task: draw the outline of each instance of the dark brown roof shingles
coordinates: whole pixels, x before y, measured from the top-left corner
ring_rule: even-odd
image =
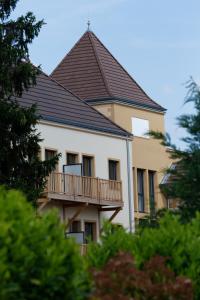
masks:
[[[149,107],[156,110],[163,111],[166,110],[150,98],[136,82],[112,55],[96,36],[93,32],[87,31],[65,57],[53,72],[51,76],[63,85],[71,90],[81,98],[81,99],[89,101],[97,99],[118,99],[131,101],[130,103],[145,107]]]
[[[27,91],[24,91],[22,97],[15,98],[21,106],[27,107],[31,105],[36,103],[37,105],[39,115],[41,115],[42,119],[61,123],[74,126],[93,130],[107,133],[111,133],[120,136],[131,136],[131,134],[114,123],[107,118],[85,102],[81,100],[50,77],[43,73],[41,73],[37,78],[37,82],[36,86],[32,87]]]
[[[93,47],[91,43],[89,35],[85,34],[82,38],[79,43],[77,43],[71,52],[66,56],[55,71],[52,77],[55,79],[65,87],[70,89],[78,96],[82,99],[94,98],[95,94],[94,91],[98,90],[101,97],[108,96],[103,79],[102,78],[100,70],[96,60],[96,58]]]

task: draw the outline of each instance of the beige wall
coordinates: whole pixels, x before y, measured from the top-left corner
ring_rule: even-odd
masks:
[[[148,174],[148,170],[156,171],[155,176],[155,196],[156,206],[158,209],[162,208],[166,206],[166,201],[162,194],[161,194],[158,186],[163,176],[163,172],[166,167],[170,166],[171,162],[169,158],[169,152],[155,140],[151,138],[136,137],[135,135],[132,146],[132,153],[134,185],[135,213],[136,218],[144,215],[137,212],[138,208],[137,202],[137,168],[144,169],[144,184],[145,204],[146,208],[145,211],[149,212],[149,197]],[[132,123],[131,119],[134,117],[145,119],[149,121],[150,130],[165,132],[164,114],[134,107],[117,104],[111,104],[109,105],[97,105],[94,107],[110,118],[119,125],[130,132],[132,132]]]
[[[111,119],[112,121],[114,118],[114,106],[111,104],[106,104],[102,105],[95,105],[94,108],[95,108],[107,117]]]

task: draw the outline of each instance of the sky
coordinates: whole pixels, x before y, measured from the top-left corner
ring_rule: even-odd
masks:
[[[33,63],[37,65],[41,64],[43,70],[49,75],[64,56],[73,46],[86,30],[88,18],[91,23],[91,29],[151,98],[167,109],[166,118],[166,131],[170,133],[172,140],[180,146],[185,147],[179,140],[185,133],[177,125],[176,117],[185,113],[192,113],[192,105],[183,105],[187,91],[185,85],[191,76],[200,84],[200,19],[199,15],[200,7],[200,0],[91,0],[56,0],[20,0],[14,13],[13,18],[29,11],[33,11],[38,20],[43,18],[46,24],[42,29],[39,36],[30,47],[30,56]]]

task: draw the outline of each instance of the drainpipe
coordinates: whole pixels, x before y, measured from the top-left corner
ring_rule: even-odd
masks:
[[[134,232],[134,192],[132,196],[132,189],[131,187],[132,183],[131,176],[132,168],[130,156],[130,143],[129,139],[126,139],[127,158],[127,168],[128,186],[128,195],[129,213],[129,230],[131,233]]]

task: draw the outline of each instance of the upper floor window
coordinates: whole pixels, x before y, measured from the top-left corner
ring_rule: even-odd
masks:
[[[146,134],[149,130],[149,121],[144,119],[133,117],[132,118],[132,133],[136,136],[145,138],[149,138],[148,137]]]
[[[120,176],[119,175],[119,161],[111,160],[109,160],[109,180],[119,180]]]
[[[90,177],[94,176],[94,158],[91,156],[83,155],[82,160],[82,166],[83,176],[87,176]]]
[[[70,165],[78,163],[78,154],[74,153],[67,153],[66,159],[67,161],[67,165]]]
[[[80,176],[82,175],[82,166],[79,162],[78,164],[79,158],[79,157],[77,153],[70,153],[70,152],[66,154],[66,165],[63,165],[63,172],[67,174],[75,175]]]
[[[57,151],[48,149],[45,149],[45,160],[49,160],[53,158],[57,153]]]
[[[56,150],[46,149],[45,150],[45,160],[49,160],[53,158],[57,153],[57,151]],[[58,171],[58,163],[55,167],[54,171]]]

